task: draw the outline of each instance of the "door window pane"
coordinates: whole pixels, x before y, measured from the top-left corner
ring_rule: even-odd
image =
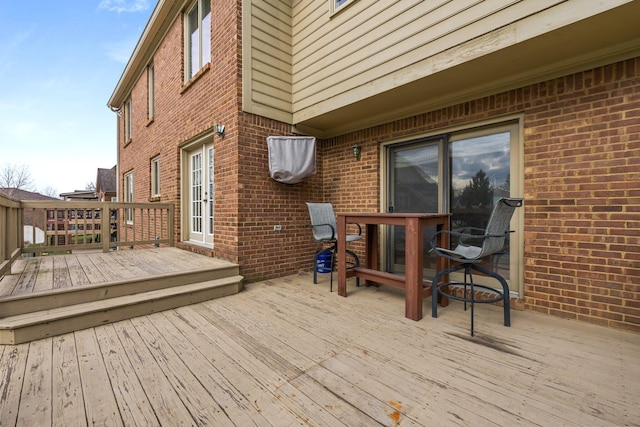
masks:
[[[191,158],[191,231],[197,233],[202,233],[202,153],[196,153]]]
[[[208,201],[208,213],[207,211],[208,219],[208,227],[207,232],[209,235],[213,235],[214,219],[214,163],[213,165],[214,158],[213,147],[207,148],[208,166],[207,176],[208,182],[208,193],[207,197]]]
[[[439,212],[440,191],[439,184],[440,170],[439,155],[442,139],[438,139],[394,148],[390,152],[390,202],[389,211],[406,213],[425,212]],[[389,255],[388,270],[392,272],[403,272],[405,263],[405,232],[404,227],[389,226]],[[436,232],[436,226],[426,227],[424,232],[425,248],[428,248],[431,237]],[[430,268],[435,262],[435,257],[427,251],[424,251],[424,268]]]
[[[449,147],[451,170],[451,186],[450,190],[451,210],[451,230],[467,233],[473,228],[485,228],[487,224],[494,205],[500,197],[510,197],[510,132],[501,132],[476,137],[458,140],[451,143]],[[504,252],[488,258],[486,267],[493,270],[509,279],[509,250],[508,242]],[[450,245],[455,246],[458,242],[452,241]]]

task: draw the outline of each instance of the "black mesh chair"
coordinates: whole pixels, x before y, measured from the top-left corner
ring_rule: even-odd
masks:
[[[468,302],[471,310],[471,335],[474,336],[474,303],[495,303],[503,300],[504,312],[504,326],[510,326],[510,308],[509,287],[504,278],[494,271],[486,269],[480,265],[482,259],[494,254],[498,254],[504,251],[505,242],[509,232],[510,221],[516,208],[522,206],[524,200],[513,198],[501,198],[495,205],[487,225],[486,229],[470,228],[465,229],[465,233],[445,230],[438,232],[432,239],[431,244],[434,251],[438,256],[447,258],[459,264],[437,272],[433,280],[432,311],[432,317],[437,317],[437,304],[438,294],[444,295],[455,300],[464,301],[466,310]],[[474,284],[472,271],[474,270],[497,280],[502,285],[502,290],[483,285]],[[436,245],[437,234],[447,233],[450,238],[457,239],[458,243],[454,249],[441,248]],[[439,283],[442,277],[449,274],[464,269],[464,282],[453,282]],[[476,300],[475,288],[483,288],[496,296],[493,298]],[[446,293],[443,288],[450,286],[463,286],[462,296],[453,294],[450,288]]]
[[[327,270],[331,273],[330,280],[330,290],[332,293],[332,274],[335,264],[335,258],[337,250],[337,229],[336,216],[333,207],[331,203],[319,203],[307,202],[313,235],[313,240],[318,243],[329,244],[330,247],[316,251],[314,258],[313,270],[314,274],[314,284],[317,284],[317,275],[318,269]],[[359,267],[359,260],[354,252],[347,250],[347,268]],[[356,223],[358,234],[350,234],[346,236],[346,242],[356,241],[361,239],[361,227]],[[322,262],[327,256],[330,260],[330,264],[328,268]],[[357,286],[359,286],[359,279],[357,278]]]

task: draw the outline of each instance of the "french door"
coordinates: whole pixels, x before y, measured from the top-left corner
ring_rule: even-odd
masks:
[[[211,247],[213,246],[214,222],[214,175],[213,171],[214,161],[213,143],[209,143],[197,147],[188,152],[188,240],[191,242]]]

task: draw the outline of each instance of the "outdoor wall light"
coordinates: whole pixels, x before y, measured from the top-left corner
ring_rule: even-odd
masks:
[[[216,134],[222,138],[224,138],[225,132],[225,125],[216,124],[215,126],[215,130]]]
[[[352,152],[356,160],[360,160],[361,156],[361,146],[357,145],[353,145],[352,148]]]

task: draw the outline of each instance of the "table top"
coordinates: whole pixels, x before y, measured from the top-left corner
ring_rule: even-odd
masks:
[[[446,217],[452,215],[449,213],[401,213],[395,212],[391,213],[371,212],[359,212],[357,213],[338,213],[337,216],[352,217],[361,217],[384,218],[427,218],[442,217]]]
[[[362,212],[358,213],[344,213],[338,214],[338,222],[359,223],[374,226],[379,224],[407,226],[410,222],[417,221],[425,225],[446,225],[451,214],[447,213],[399,213]]]

